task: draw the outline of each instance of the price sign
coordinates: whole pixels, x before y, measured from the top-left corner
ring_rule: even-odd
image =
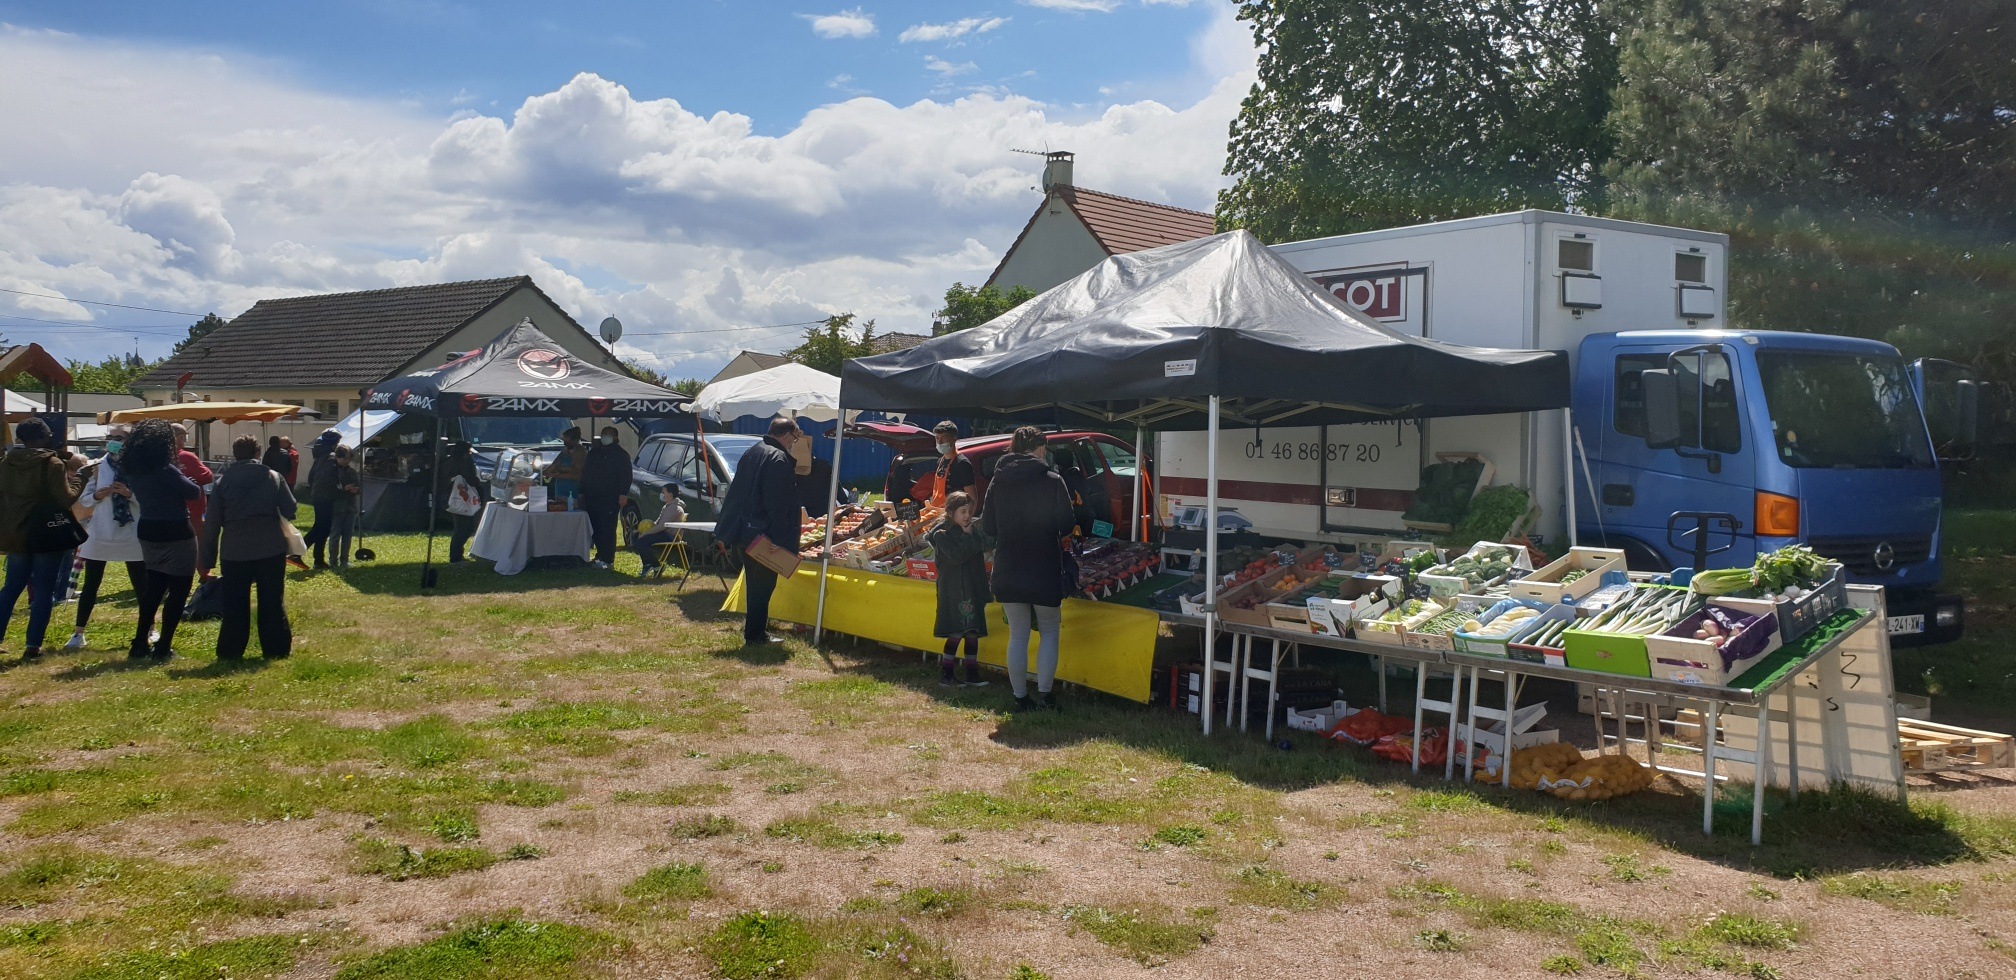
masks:
[[[1109,538],[1113,537],[1115,529],[1113,523],[1101,520],[1099,521],[1094,521],[1092,525],[1092,536],[1100,538]]]

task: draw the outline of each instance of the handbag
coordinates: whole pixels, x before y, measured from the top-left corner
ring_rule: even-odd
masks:
[[[291,520],[283,514],[276,513],[275,516],[279,523],[282,536],[286,544],[287,557],[298,558],[305,556],[309,549],[301,533]],[[272,478],[280,489],[285,490],[284,478],[275,473]]]
[[[45,502],[36,505],[31,509],[22,526],[25,550],[32,554],[62,552],[75,549],[88,539],[88,533],[66,506],[52,502]]]
[[[480,496],[464,477],[457,475],[451,481],[448,498],[444,507],[450,514],[458,516],[474,516],[482,511],[482,504]]]

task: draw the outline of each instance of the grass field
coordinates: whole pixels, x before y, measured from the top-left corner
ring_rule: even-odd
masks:
[[[1033,977],[1412,976],[2004,977],[2016,972],[2016,795],[2005,789],[1918,797],[1910,808],[1846,792],[1774,801],[1766,847],[1751,849],[1744,826],[1703,838],[1696,793],[1667,779],[1631,799],[1587,805],[1404,779],[1404,769],[1306,738],[1284,752],[1248,735],[1199,736],[1187,716],[1076,693],[1058,714],[1013,715],[1004,688],[942,690],[916,656],[869,647],[741,649],[712,579],[677,595],[670,584],[584,570],[496,577],[481,563],[447,569],[435,594],[418,594],[420,538],[373,538],[381,560],[345,574],[289,574],[298,649],[288,661],[214,662],[214,623],[187,628],[169,665],[133,666],[122,655],[133,610],[123,593],[101,608],[88,651],[19,666],[19,617],[0,657],[0,977],[116,978]],[[1948,659],[1933,674],[1961,684]]]

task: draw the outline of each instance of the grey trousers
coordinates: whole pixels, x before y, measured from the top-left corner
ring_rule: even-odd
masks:
[[[1057,606],[1040,606],[1024,603],[1004,603],[1003,608],[1009,627],[1006,668],[1014,694],[1018,698],[1027,696],[1028,647],[1032,621],[1040,635],[1036,668],[1037,691],[1044,694],[1051,691],[1059,657],[1059,633],[1061,626],[1061,608]]]

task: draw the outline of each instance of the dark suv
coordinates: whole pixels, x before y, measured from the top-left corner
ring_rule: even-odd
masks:
[[[1086,504],[1095,519],[1111,522],[1118,537],[1128,535],[1138,464],[1132,446],[1109,434],[1087,431],[1064,431],[1048,433],[1049,459]],[[849,438],[863,438],[889,445],[895,455],[884,487],[888,500],[919,499],[927,494],[939,458],[932,433],[914,426],[890,423],[857,423],[846,428]],[[1009,452],[1010,435],[1000,434],[958,439],[958,451],[975,465],[977,484],[984,502],[987,485],[1001,457]],[[1143,500],[1154,500],[1152,480],[1145,482]],[[1144,518],[1152,520],[1152,511],[1143,511]]]

